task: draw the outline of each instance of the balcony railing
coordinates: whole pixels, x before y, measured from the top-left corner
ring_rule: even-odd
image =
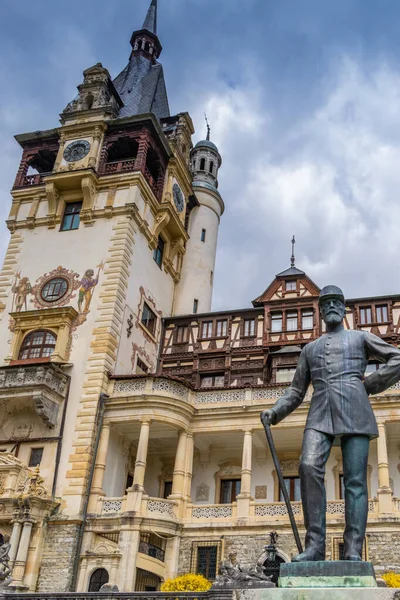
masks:
[[[154,545],[144,541],[140,541],[139,546],[139,552],[145,555],[158,560],[164,563],[165,557],[165,551],[162,549]]]
[[[39,173],[28,175],[23,176],[19,176],[18,181],[14,186],[20,188],[23,187],[30,187],[40,185],[44,183],[44,178],[52,174],[50,171],[45,173]]]
[[[107,162],[100,171],[100,175],[111,175],[120,173],[135,172],[142,172],[147,182],[148,183],[157,199],[160,199],[160,190],[158,189],[157,182],[150,172],[146,166],[143,172],[141,166],[136,164],[136,159],[125,159],[127,160],[113,161]]]

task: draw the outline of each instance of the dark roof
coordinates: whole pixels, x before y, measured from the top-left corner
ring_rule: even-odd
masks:
[[[148,10],[142,29],[145,29],[150,32],[156,35],[157,33],[157,0],[152,0],[151,4]]]
[[[150,60],[141,55],[136,56],[132,55],[128,64],[125,68],[117,77],[114,81],[114,85],[118,92],[124,104],[119,114],[120,117],[125,117],[152,112],[159,119],[170,116],[166,87],[162,65],[158,63],[152,64]]]
[[[282,347],[282,348],[274,352],[271,352],[271,354],[285,354],[296,353],[300,353],[302,349],[301,348],[300,346],[285,346],[287,347]]]
[[[290,268],[276,275],[276,277],[288,276],[295,275],[305,275],[305,272],[304,272],[300,270],[295,267],[290,267]]]
[[[214,151],[218,152],[218,148],[217,147],[214,143],[209,140],[201,140],[196,144],[195,148],[206,147],[207,147],[214,150]]]

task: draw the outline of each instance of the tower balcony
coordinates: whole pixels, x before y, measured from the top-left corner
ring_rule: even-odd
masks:
[[[18,400],[29,400],[33,403],[35,411],[49,428],[54,428],[57,426],[60,407],[65,399],[67,393],[69,377],[58,367],[51,363],[44,363],[42,364],[35,364],[1,367],[0,370],[0,399],[8,399],[12,396],[13,401]]]

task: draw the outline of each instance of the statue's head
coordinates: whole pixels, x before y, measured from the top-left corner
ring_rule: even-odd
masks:
[[[320,293],[319,300],[320,309],[323,320],[328,325],[338,325],[343,321],[346,311],[344,294],[340,288],[334,285],[328,285],[323,288]]]
[[[94,276],[94,271],[91,269],[90,269],[85,272],[85,276],[90,279]]]

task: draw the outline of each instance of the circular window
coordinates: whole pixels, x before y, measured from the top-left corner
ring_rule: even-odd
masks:
[[[42,287],[41,294],[42,299],[47,302],[54,302],[60,299],[67,293],[68,289],[68,281],[63,278],[54,278],[45,283],[46,284]]]

